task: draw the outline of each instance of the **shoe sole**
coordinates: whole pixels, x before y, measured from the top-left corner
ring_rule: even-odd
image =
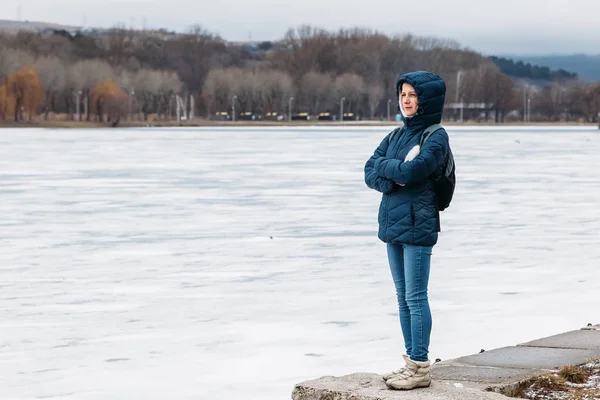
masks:
[[[390,384],[386,381],[386,385],[389,389],[398,390],[411,390],[417,388],[425,388],[430,386],[431,385],[431,381],[430,381],[426,383],[420,383],[412,387],[395,387]]]

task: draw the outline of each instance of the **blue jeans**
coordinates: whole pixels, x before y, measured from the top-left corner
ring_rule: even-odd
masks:
[[[400,321],[406,352],[413,361],[427,361],[432,321],[428,298],[428,284],[430,269],[430,262],[432,251],[432,246],[417,246],[401,244],[387,244],[387,250],[390,267],[395,286],[399,308]]]

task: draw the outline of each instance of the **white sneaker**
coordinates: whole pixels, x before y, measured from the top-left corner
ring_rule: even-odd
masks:
[[[391,389],[402,390],[409,390],[420,387],[427,387],[431,385],[430,368],[430,361],[420,362],[407,359],[407,367],[405,373],[391,378],[386,381],[386,386]]]

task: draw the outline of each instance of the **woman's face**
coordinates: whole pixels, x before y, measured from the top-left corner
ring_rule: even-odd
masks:
[[[402,86],[399,101],[404,113],[407,117],[411,117],[416,114],[418,107],[418,99],[417,94],[413,86],[407,83],[403,83]]]

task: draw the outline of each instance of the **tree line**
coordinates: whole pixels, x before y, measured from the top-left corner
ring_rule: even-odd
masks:
[[[508,118],[538,120],[579,119],[592,122],[600,109],[600,87],[598,83],[585,83],[566,73],[551,74],[543,68],[533,76],[522,76],[505,67],[499,68],[498,61],[462,47],[454,41],[408,35],[389,36],[367,29],[343,29],[334,32],[309,26],[290,29],[281,40],[257,44],[228,42],[196,25],[183,34],[163,30],[136,31],[119,27],[107,30],[72,34],[63,30],[45,34],[26,32],[0,34],[0,119],[56,118],[61,114],[72,120],[106,121],[114,125],[124,118],[146,120],[175,118],[176,109],[203,118],[243,113],[259,116],[304,112],[313,116],[326,112],[336,115],[341,108],[362,118],[384,119],[396,113],[395,80],[400,73],[418,69],[432,70],[447,81],[447,102],[450,108],[445,114],[447,118],[503,121]],[[551,80],[540,84],[546,77]]]
[[[577,79],[578,75],[575,73],[569,72],[563,69],[552,70],[548,67],[529,64],[520,60],[516,62],[513,60],[502,57],[490,56],[489,59],[494,62],[503,73],[516,78],[522,78],[541,81],[555,81]]]

